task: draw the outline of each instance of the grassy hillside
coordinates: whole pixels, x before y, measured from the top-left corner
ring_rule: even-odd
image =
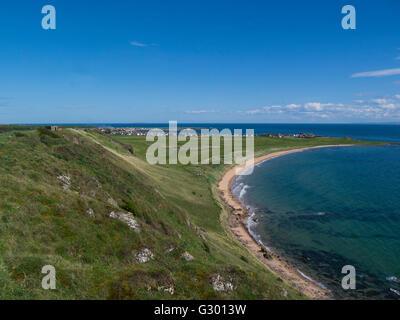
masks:
[[[219,201],[215,185],[226,168],[222,165],[209,166],[193,165],[150,165],[144,160],[148,144],[143,137],[111,137],[99,134],[96,130],[63,129],[54,133],[44,129],[22,130],[14,128],[0,134],[0,299],[242,299],[287,299],[303,297],[267,270],[233,238],[226,225],[226,210]],[[282,149],[311,145],[353,143],[346,139],[317,138],[313,139],[276,138],[256,138],[256,151],[261,154]],[[57,273],[57,290],[43,290],[41,268],[49,264],[55,266]],[[133,146],[134,156],[130,153],[126,145]],[[212,285],[222,288],[219,292]]]

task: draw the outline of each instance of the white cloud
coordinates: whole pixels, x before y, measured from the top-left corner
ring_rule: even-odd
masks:
[[[381,104],[385,104],[389,101],[387,99],[383,98],[379,98],[377,99],[370,100],[374,103]]]
[[[342,104],[324,103],[314,102],[310,102],[303,105],[299,104],[290,104],[283,106],[278,105],[266,106],[258,109],[248,110],[243,112],[250,115],[259,114],[281,114],[286,112],[300,114],[311,114],[315,112],[319,112],[323,111],[328,107],[336,106],[338,107],[343,106]]]
[[[396,105],[392,103],[393,104],[382,104],[381,107],[385,109],[396,109]]]
[[[400,94],[396,94],[398,95],[394,95],[395,98],[400,99]]]
[[[297,109],[301,107],[301,105],[297,104],[290,104],[285,107],[288,109]]]
[[[310,102],[302,104],[274,105],[250,110],[238,111],[248,115],[262,115],[279,117],[281,115],[298,119],[308,119],[312,118],[317,119],[322,119],[339,120],[348,119],[350,120],[355,119],[359,120],[363,119],[371,121],[380,120],[386,120],[391,121],[396,120],[400,120],[400,101],[383,97],[374,99],[368,101],[360,100],[353,101],[353,103],[346,104],[338,103],[332,103]],[[396,95],[395,97],[400,100],[400,95]]]
[[[400,74],[400,68],[396,68],[392,69],[388,69],[365,72],[357,73],[351,75],[352,78],[369,77],[378,77],[387,76],[396,75]]]
[[[251,115],[262,113],[264,113],[267,111],[263,109],[256,109],[254,110],[249,110],[244,112]]]
[[[306,110],[319,111],[323,111],[325,107],[329,107],[334,105],[331,103],[323,103],[315,102],[305,103],[304,107]]]
[[[129,43],[133,46],[138,47],[144,47],[157,46],[157,44],[151,43],[149,44],[143,43],[136,41],[132,41]]]
[[[215,113],[218,111],[214,110],[188,110],[190,111],[185,111],[185,113],[190,114],[198,114],[211,113]]]
[[[282,107],[277,105],[272,105],[274,106],[267,106],[257,109],[251,110],[247,110],[243,112],[250,115],[258,114],[273,113],[280,113],[280,111]],[[240,113],[244,111],[239,111]]]

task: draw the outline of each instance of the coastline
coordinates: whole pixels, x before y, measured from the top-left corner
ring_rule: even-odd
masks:
[[[257,242],[249,232],[247,227],[247,223],[249,216],[248,210],[242,206],[236,197],[231,193],[231,186],[232,180],[236,177],[238,168],[239,172],[245,169],[251,165],[246,163],[245,165],[239,165],[231,168],[224,174],[217,187],[220,193],[220,197],[230,210],[228,217],[228,223],[230,230],[240,243],[256,256],[266,267],[285,281],[290,285],[309,297],[316,300],[331,299],[330,291],[321,287],[311,279],[306,278],[299,270],[286,261],[286,259],[272,252],[268,251]],[[275,152],[255,158],[253,165],[278,157],[293,153],[300,152],[307,150],[331,147],[345,147],[354,146],[351,144],[341,145],[325,145],[301,148]]]

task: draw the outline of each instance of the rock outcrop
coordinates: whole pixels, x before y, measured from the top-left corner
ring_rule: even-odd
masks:
[[[188,252],[184,252],[181,257],[182,257],[182,259],[186,261],[190,261],[194,260],[194,257],[190,254]]]
[[[234,290],[234,286],[232,282],[232,279],[225,280],[220,274],[215,274],[211,279],[211,283],[213,287],[214,290],[220,292],[232,291]]]
[[[112,211],[109,215],[110,219],[111,218],[117,219],[127,224],[131,229],[135,231],[140,232],[140,227],[138,223],[131,214],[126,214],[122,212],[116,212]]]

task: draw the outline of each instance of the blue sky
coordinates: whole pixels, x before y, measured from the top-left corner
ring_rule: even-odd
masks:
[[[363,1],[285,1],[247,1],[223,0],[147,1],[2,0],[0,4],[0,123],[99,123],[122,122],[165,122],[171,120],[188,122],[400,122],[400,2],[396,0]],[[343,30],[341,26],[341,9],[346,3],[356,7],[357,30]],[[42,7],[47,4],[56,7],[57,30],[42,30]]]

